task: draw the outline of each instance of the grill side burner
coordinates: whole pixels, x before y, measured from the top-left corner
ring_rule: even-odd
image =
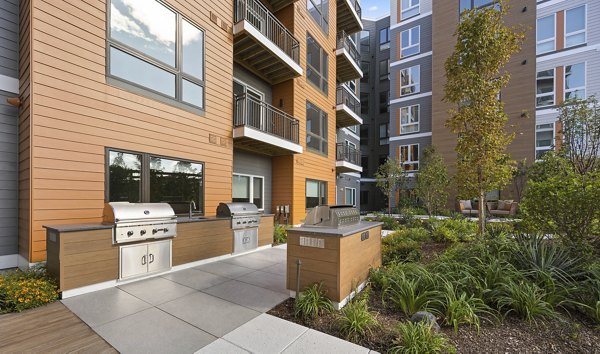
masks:
[[[123,243],[162,238],[175,237],[177,233],[177,221],[173,210],[169,204],[165,203],[140,203],[118,202],[111,202],[105,204],[103,215],[103,223],[108,224],[113,224],[113,243]]]
[[[349,205],[330,206],[322,205],[312,208],[306,215],[304,226],[315,227],[322,227],[337,228],[354,225],[360,223],[360,213],[357,209]]]
[[[233,254],[251,250],[258,247],[258,226],[260,222],[261,214],[253,203],[220,203],[216,210],[217,217],[227,217],[231,218],[231,227],[233,231],[234,242],[233,243]]]

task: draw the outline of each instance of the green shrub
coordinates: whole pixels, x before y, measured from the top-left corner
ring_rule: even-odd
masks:
[[[295,317],[305,319],[314,319],[324,313],[331,312],[334,310],[332,302],[325,295],[327,294],[320,283],[316,283],[304,289],[296,298],[294,306],[294,313]]]
[[[367,299],[364,298],[351,301],[343,308],[341,310],[341,315],[338,320],[339,331],[342,336],[348,340],[356,342],[362,338],[373,333],[373,329],[379,326],[379,324],[374,315],[368,310]]]
[[[282,244],[287,243],[287,231],[288,225],[276,224],[274,226],[274,232],[273,237],[275,245],[276,244]]]
[[[517,283],[511,282],[506,284],[503,292],[498,296],[497,303],[500,309],[505,311],[506,314],[513,312],[521,318],[531,322],[537,322],[538,319],[548,319],[557,317],[557,313],[549,302],[546,301],[547,293],[535,284],[526,282]]]
[[[432,309],[437,305],[440,299],[441,293],[435,289],[436,280],[435,276],[425,270],[414,271],[417,269],[413,267],[413,271],[399,270],[389,278],[389,285],[384,292],[384,298],[390,301],[395,307],[406,315],[410,316],[419,311]]]
[[[421,257],[421,243],[411,239],[407,234],[407,230],[400,230],[389,235],[382,240],[382,260],[383,264],[389,264],[393,262],[418,261]]]
[[[478,333],[480,328],[480,314],[495,318],[495,316],[490,307],[485,304],[483,300],[472,295],[468,296],[466,292],[458,291],[456,286],[451,281],[446,281],[444,285],[443,300],[442,299],[443,313],[446,324],[453,326],[455,332],[458,332],[459,325],[463,325],[475,326]]]
[[[400,222],[395,218],[390,216],[386,216],[382,215],[383,216],[379,216],[376,220],[380,222],[383,222],[383,229],[386,230],[395,230],[400,228],[401,226]]]
[[[431,224],[431,232],[433,240],[437,242],[465,242],[474,240],[477,234],[477,224],[466,219],[462,218],[449,218],[447,219],[439,220]]]
[[[0,275],[0,313],[13,312],[20,312],[24,310],[44,305],[58,300],[58,292],[57,287],[53,279],[49,277],[44,268],[33,268],[24,272],[19,270],[4,275]]]
[[[443,335],[433,331],[431,325],[425,322],[414,323],[408,322],[406,323],[400,323],[397,327],[398,333],[399,331],[398,337],[394,342],[395,345],[390,349],[389,353],[408,354],[434,353],[455,352],[455,349],[448,342],[447,338]]]
[[[380,290],[386,290],[389,285],[389,278],[388,273],[385,267],[380,267],[376,269],[371,268],[369,272],[369,282],[371,286],[375,289]]]
[[[511,223],[499,222],[490,222],[486,224],[486,234],[487,238],[491,239],[506,238],[512,235],[514,231],[514,227]]]

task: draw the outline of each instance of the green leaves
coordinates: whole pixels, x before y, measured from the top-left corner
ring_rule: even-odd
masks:
[[[436,151],[434,147],[430,147],[424,150],[423,160],[421,169],[417,178],[416,189],[417,196],[423,203],[426,208],[429,215],[432,215],[442,209],[446,204],[448,197],[447,189],[449,184],[449,180],[447,168],[441,155]]]
[[[407,177],[399,162],[392,158],[387,157],[385,164],[380,165],[375,175],[376,181],[376,185],[388,198],[388,211],[391,215],[391,196],[396,190],[398,188],[404,185]]]

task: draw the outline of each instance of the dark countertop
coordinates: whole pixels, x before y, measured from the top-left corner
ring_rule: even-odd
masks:
[[[46,225],[42,226],[47,229],[58,232],[66,232],[87,231],[92,230],[111,229],[114,224],[93,223],[87,223],[85,224],[68,224]],[[205,217],[201,216],[193,217],[191,219],[187,216],[177,216],[177,223],[184,223],[205,222],[221,220],[230,220],[230,217],[224,217],[209,216]],[[262,214],[261,217],[273,216],[275,214]]]
[[[343,237],[358,233],[383,224],[382,222],[375,222],[361,221],[357,224],[339,228],[323,227],[308,226],[304,226],[287,229],[287,232],[309,233],[311,234],[327,236],[334,236]]]

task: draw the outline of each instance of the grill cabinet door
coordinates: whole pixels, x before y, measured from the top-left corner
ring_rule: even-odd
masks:
[[[148,246],[144,244],[137,245],[125,246],[120,247],[120,256],[121,266],[120,264],[121,279],[145,274],[148,270]]]
[[[258,247],[258,228],[249,228],[245,229],[234,230],[234,253],[238,253],[247,251],[255,249]]]
[[[171,240],[161,241],[153,242],[148,244],[148,272],[155,272],[160,271],[167,270],[171,268]]]

